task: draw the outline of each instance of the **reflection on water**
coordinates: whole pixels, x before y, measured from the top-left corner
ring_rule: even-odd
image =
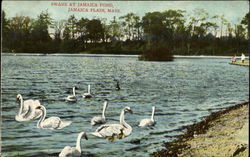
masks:
[[[83,155],[94,156],[147,156],[153,152],[164,148],[163,142],[172,141],[175,135],[183,133],[182,127],[197,122],[210,113],[248,99],[249,91],[248,87],[249,83],[249,71],[248,67],[233,66],[228,64],[229,59],[177,59],[173,62],[143,62],[137,61],[137,58],[132,56],[126,57],[98,57],[94,56],[90,57],[56,56],[2,56],[2,139],[3,143],[2,150],[4,156],[57,156],[60,151],[66,146],[75,146],[76,138],[79,132],[84,131],[88,134],[89,140],[82,139],[82,145]],[[18,108],[15,100],[18,93],[22,94],[25,99],[39,99],[47,109],[47,117],[58,116],[67,121],[74,121],[71,125],[61,130],[44,130],[36,128],[36,121],[32,121],[21,123],[14,120],[15,114]],[[111,142],[91,136],[89,133],[95,130],[97,126],[91,127],[90,122],[91,118],[95,116],[101,115],[104,99],[109,99],[109,105],[106,111],[106,115],[108,123],[117,123],[119,119],[119,115],[123,107],[130,106],[133,110],[135,114],[130,114],[125,117],[127,123],[133,127],[133,131],[130,136],[124,139]],[[138,125],[141,119],[150,117],[152,104],[156,106],[155,119],[157,123],[153,128],[139,128]],[[77,86],[76,94],[79,100],[75,103],[71,103],[65,102],[65,98],[70,94],[73,86]],[[80,96],[86,92],[88,83],[91,85],[94,97],[90,99],[84,99]],[[116,84],[115,79],[120,81],[121,90],[115,90]]]

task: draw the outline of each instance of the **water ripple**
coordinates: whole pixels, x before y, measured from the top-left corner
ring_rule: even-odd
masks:
[[[150,62],[141,62],[133,57],[109,57],[59,56],[24,56],[3,56],[2,71],[2,137],[3,143],[2,148],[3,156],[58,156],[58,153],[67,145],[74,146],[79,132],[84,131],[88,134],[90,140],[82,140],[83,156],[107,156],[111,157],[122,156],[148,156],[154,151],[156,151],[164,147],[163,142],[170,141],[183,132],[185,126],[199,121],[210,113],[227,107],[244,100],[249,99],[249,72],[247,68],[234,66],[227,64],[228,59],[177,59],[173,62],[166,63]],[[15,121],[15,115],[18,109],[18,105],[16,102],[16,96],[18,93],[22,94],[24,99],[38,99],[47,109],[47,113],[46,117],[58,116],[64,120],[73,121],[72,125],[60,130],[41,130],[36,127],[37,120],[21,123]],[[91,126],[90,121],[92,117],[101,115],[103,102],[108,98],[109,104],[106,112],[106,116],[108,123],[119,123],[119,116],[122,108],[129,105],[135,114],[126,114],[125,119],[133,128],[132,134],[127,138],[110,142],[104,139],[99,139],[94,137],[89,133],[94,131],[98,126]],[[151,106],[156,105],[155,119],[157,123],[154,127],[148,128],[142,128],[138,127],[140,120],[151,116]],[[78,101],[74,103],[65,102],[65,98],[72,93],[72,86],[76,86],[76,94]],[[90,99],[84,99],[81,95],[86,91],[89,83],[94,97]],[[121,88],[118,92],[115,89],[116,83],[114,79],[119,80]]]

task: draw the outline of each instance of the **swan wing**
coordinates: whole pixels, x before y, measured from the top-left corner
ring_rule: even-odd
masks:
[[[70,121],[61,121],[61,123],[60,123],[58,128],[56,129],[61,129],[65,127],[70,125],[72,122]]]
[[[61,121],[59,117],[51,117],[46,119],[41,123],[42,127],[42,128],[49,129],[57,129],[60,125]]]
[[[30,105],[34,103],[34,100],[32,99],[27,99],[29,100],[24,100],[23,104],[26,105]]]
[[[31,99],[23,101],[23,108],[22,113],[25,114],[28,112],[29,108],[29,106],[33,104],[33,100]]]
[[[81,152],[79,152],[74,146],[72,149],[72,156],[75,157],[80,157],[81,156]]]
[[[16,115],[15,118],[15,120],[21,122],[25,121],[29,121],[30,119],[29,118],[25,118],[21,115]]]
[[[105,120],[101,117],[93,117],[91,120],[91,125],[101,124],[105,122]]]
[[[66,99],[66,100],[71,101],[77,101],[77,100],[76,96],[72,95],[69,95]]]
[[[122,125],[118,124],[108,124],[104,125],[101,125],[101,126],[97,128],[95,132],[97,132],[103,137],[109,137],[114,135],[114,134],[116,135],[121,133],[121,129],[124,128]]]
[[[28,110],[24,113],[19,114],[19,113],[16,114],[15,119],[15,120],[20,122],[24,121],[28,121],[32,119],[32,113],[33,115],[32,110],[30,106],[28,106]]]
[[[70,95],[66,98],[69,99],[75,99],[77,98],[73,95]]]
[[[65,146],[63,150],[60,152],[59,157],[67,157],[72,156],[72,147],[68,146]]]
[[[28,111],[27,109],[26,113],[21,114],[22,117],[27,120],[37,119],[38,118],[42,115],[42,111],[38,109],[36,109],[35,110],[34,105],[29,105],[28,107]]]
[[[143,119],[142,121],[141,119],[139,126],[150,126],[154,124],[154,122],[150,119]]]
[[[28,109],[26,113],[19,115],[23,117],[23,119],[30,120],[33,118],[34,111],[32,110],[31,106],[28,106]]]
[[[39,100],[35,100],[33,104],[36,108],[38,106],[41,105],[40,101]]]
[[[35,110],[36,107],[42,104],[40,102],[39,100],[28,99],[30,100],[26,100],[24,101],[23,110],[22,112],[25,113],[27,113],[27,111],[29,107],[29,106],[33,109],[31,110]]]
[[[89,93],[84,93],[82,96],[85,98],[91,98],[93,96]]]
[[[33,119],[37,119],[38,118],[42,115],[42,111],[38,109],[35,109],[35,111]]]

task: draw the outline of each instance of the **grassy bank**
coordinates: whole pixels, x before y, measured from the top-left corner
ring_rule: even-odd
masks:
[[[232,156],[243,157],[248,156],[248,145],[247,147],[248,139],[248,130],[247,132],[249,113],[248,109],[249,105],[249,102],[244,102],[217,112],[213,113],[202,121],[196,124],[191,125],[186,127],[187,130],[185,134],[181,135],[175,140],[171,142],[166,143],[166,150],[159,151],[152,154],[152,156],[159,157],[181,157],[216,156]]]

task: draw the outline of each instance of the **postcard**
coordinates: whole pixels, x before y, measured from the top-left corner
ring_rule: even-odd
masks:
[[[3,0],[2,4],[1,31],[1,129],[0,156],[5,157],[58,156],[62,157],[71,156],[126,157],[163,156],[227,156],[248,155],[249,81],[249,49],[248,45],[249,35],[249,1],[53,1],[33,1]]]

